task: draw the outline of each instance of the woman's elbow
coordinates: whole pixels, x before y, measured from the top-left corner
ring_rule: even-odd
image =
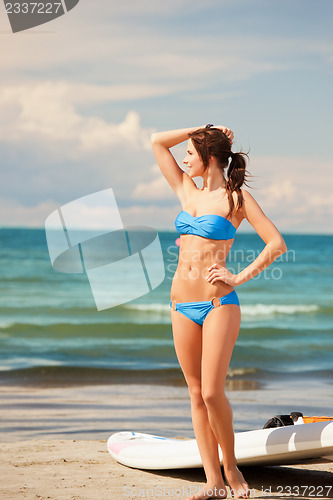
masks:
[[[150,139],[152,144],[156,144],[158,142],[157,139],[158,134],[155,132],[156,133],[152,133],[150,137]]]
[[[281,235],[277,237],[274,238],[269,241],[268,245],[270,248],[271,255],[273,259],[274,260],[284,254],[287,250],[287,246],[284,240]]]
[[[282,253],[286,253],[287,251],[287,246],[284,239],[281,236],[281,244],[282,248],[281,249]]]
[[[279,255],[282,255],[287,252],[287,246],[282,236],[280,236],[276,243],[276,249],[279,253]]]

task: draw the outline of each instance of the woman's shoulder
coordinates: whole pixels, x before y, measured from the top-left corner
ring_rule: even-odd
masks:
[[[245,200],[249,200],[254,199],[251,193],[248,191],[244,189],[240,189],[242,195],[244,199]]]
[[[259,204],[255,199],[252,194],[248,191],[243,189],[241,189],[241,191],[243,199],[242,208],[241,208],[243,216],[248,219],[249,216],[253,216],[263,212]]]
[[[246,206],[250,206],[257,203],[255,199],[252,194],[248,191],[244,189],[240,189],[241,192],[243,200],[243,205]]]
[[[241,201],[242,203],[240,209],[241,210],[243,206],[250,203],[253,201],[255,201],[253,197],[249,191],[243,189],[239,189],[232,192],[232,196],[235,206],[239,206],[239,201],[240,195],[241,193]]]

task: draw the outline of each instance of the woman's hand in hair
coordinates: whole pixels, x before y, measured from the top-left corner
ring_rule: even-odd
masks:
[[[216,128],[222,131],[228,138],[232,146],[233,143],[234,135],[234,134],[231,129],[228,128],[224,126],[214,126],[214,128]]]
[[[215,263],[208,268],[208,273],[207,278],[206,276],[207,281],[213,284],[217,281],[222,281],[227,284],[231,286],[236,286],[240,284],[238,280],[238,275],[235,275],[231,273],[224,267],[220,266],[220,265]]]

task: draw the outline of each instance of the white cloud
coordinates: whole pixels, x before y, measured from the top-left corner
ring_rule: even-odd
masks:
[[[0,141],[2,152],[2,180],[1,193],[13,200],[14,206],[9,217],[13,224],[17,224],[21,217],[23,225],[31,218],[33,225],[39,220],[39,226],[48,213],[44,213],[41,221],[39,217],[45,200],[52,200],[59,205],[96,191],[111,187],[115,189],[117,199],[127,199],[138,183],[146,176],[153,157],[150,141],[151,129],[142,127],[138,113],[130,110],[121,122],[112,122],[102,118],[93,112],[83,112],[79,106],[83,99],[88,106],[99,86],[77,85],[62,81],[58,82],[43,81],[38,84],[0,86]],[[3,207],[0,222],[7,224],[6,203]],[[111,89],[100,86],[106,100],[111,93]],[[23,213],[23,206],[27,206],[27,218]]]
[[[171,206],[161,206],[149,200],[146,206],[138,205],[134,202],[131,206],[124,208],[120,208],[122,220],[125,226],[137,225],[138,226],[147,226],[159,229],[175,230],[174,219],[181,209],[180,203],[176,199]]]
[[[157,164],[156,164],[150,169],[154,177],[154,178],[146,182],[139,182],[135,187],[132,194],[132,198],[135,200],[143,200],[147,201],[154,200],[169,200],[173,198],[173,191],[172,189],[162,174]]]
[[[290,179],[280,179],[274,183],[274,181],[269,184],[265,187],[264,192],[265,199],[266,203],[266,206],[275,206],[281,202],[293,202],[296,194],[296,190],[295,186]]]
[[[47,217],[54,211],[58,209],[60,205],[53,202],[44,202],[29,206],[23,204],[16,200],[3,197],[0,200],[0,227],[28,227],[43,228]],[[132,226],[147,226],[159,229],[167,228],[174,231],[174,219],[176,215],[180,210],[180,205],[164,206],[160,206],[152,203],[148,200],[148,204],[142,205],[138,205],[134,202],[130,206],[119,208],[122,221],[125,227]],[[98,227],[107,227],[107,217],[109,213],[109,207],[100,206],[97,210],[93,209],[84,215],[87,226],[97,228],[96,221],[99,216],[99,222]]]
[[[166,84],[136,84],[108,85],[104,85],[77,83],[71,85],[67,82],[58,82],[67,86],[66,91],[68,97],[72,103],[79,103],[81,104],[102,102],[105,101],[111,102],[128,101],[150,97],[156,97],[169,95],[176,91],[182,90],[185,88],[178,84],[174,84],[170,83]]]
[[[1,203],[1,224],[43,225],[45,219],[56,204],[59,198],[59,205],[86,194],[108,187],[116,189],[116,198],[126,200],[127,206],[124,210],[133,219],[151,220],[156,227],[172,227],[173,223],[169,208],[159,206],[161,201],[176,204],[175,194],[155,164],[149,170],[148,166],[153,157],[149,137],[151,130],[141,127],[139,114],[131,110],[121,123],[111,123],[94,114],[87,115],[79,110],[79,103],[107,99],[112,96],[112,87],[101,87],[101,95],[95,97],[99,87],[86,85],[81,86],[62,81],[58,82],[45,81],[38,84],[0,86],[0,135],[2,144],[17,151],[29,151],[29,163],[25,158],[11,170],[6,169],[2,190],[9,197]],[[327,231],[327,218],[333,215],[333,206],[329,178],[331,171],[331,163],[316,160],[316,172],[310,158],[262,157],[251,159],[250,172],[256,176],[254,184],[258,189],[251,191],[277,225],[281,221],[285,230]],[[175,157],[182,155],[181,146],[175,150]],[[154,214],[149,212],[154,205]],[[68,168],[69,159],[73,164]]]
[[[117,145],[129,146],[135,149],[150,149],[150,142],[149,138],[151,130],[142,129],[138,114],[130,111],[122,123],[109,123],[97,116],[86,116],[79,113],[75,107],[75,103],[84,101],[89,104],[89,99],[93,101],[107,99],[112,95],[113,87],[101,88],[101,95],[96,99],[93,94],[98,93],[97,86],[83,86],[71,84],[63,81],[57,82],[46,81],[35,84],[8,86],[0,86],[0,128],[1,140],[5,142],[32,141],[44,140],[63,146],[68,145],[68,151],[73,156],[83,155],[87,151],[93,152],[103,149],[111,149]],[[114,91],[119,93],[119,87]],[[130,89],[124,89],[125,94]]]
[[[321,175],[314,180],[313,162],[308,159],[296,158],[279,158],[263,157],[252,159],[251,172],[257,176],[253,185],[254,189],[248,189],[281,232],[310,233],[331,233],[328,221],[333,219],[333,197],[328,180],[331,173],[331,165],[327,162],[316,162]],[[147,225],[160,229],[165,228],[174,229],[174,219],[181,207],[172,189],[159,171],[158,167],[154,164],[149,171],[152,179],[145,182],[140,181],[143,175],[147,175],[147,171],[138,171],[134,168],[127,172],[115,193],[117,201],[122,191],[127,194],[126,201],[126,206],[119,205],[122,220],[125,225]],[[61,204],[49,201],[26,205],[18,200],[9,197],[0,199],[0,224],[7,226],[20,225],[43,227],[46,217]],[[240,231],[254,231],[245,220],[241,226]],[[87,178],[86,195],[94,190],[89,188],[90,178]],[[56,187],[60,193],[62,179],[60,178]],[[103,206],[99,208],[102,217],[104,213]],[[168,202],[161,205],[160,201]],[[111,183],[106,187],[113,187]]]
[[[43,227],[46,217],[52,212],[59,207],[53,202],[43,202],[36,205],[28,206],[24,205],[17,200],[3,197],[0,197],[0,226],[25,227]]]
[[[53,79],[65,74],[73,81],[111,82],[117,87],[120,98],[126,98],[129,82],[136,81],[138,98],[145,97],[145,85],[152,96],[178,91],[181,83],[183,89],[199,88],[207,85],[207,79],[213,75],[216,81],[240,81],[258,75],[303,66],[302,56],[313,55],[313,61],[321,60],[326,64],[332,61],[333,48],[331,42],[324,43],[316,37],[284,34],[280,36],[251,34],[251,30],[243,30],[244,24],[225,30],[216,31],[216,24],[209,34],[204,21],[202,32],[194,20],[200,19],[200,9],[205,13],[210,6],[217,6],[210,14],[223,17],[223,4],[247,3],[243,1],[217,0],[194,2],[186,0],[167,2],[154,1],[116,3],[101,0],[97,8],[94,2],[82,2],[70,13],[48,24],[49,32],[43,32],[42,29],[6,36],[7,49],[0,52],[0,62],[3,80],[12,83],[14,74],[14,81],[31,81],[46,73]],[[182,10],[185,16],[188,9],[193,18],[184,20],[184,30],[179,29],[179,18],[175,30],[169,17],[177,17]],[[314,63],[306,61],[307,67]]]
[[[1,204],[1,221],[39,225],[55,206],[106,187],[114,187],[118,198],[127,202],[126,214],[133,219],[152,219],[162,226],[172,226],[176,208],[159,207],[159,200],[174,206],[177,202],[172,190],[156,167],[148,171],[153,159],[149,139],[150,129],[142,125],[141,117],[160,128],[174,120],[176,110],[178,119],[202,117],[207,110],[215,111],[213,99],[228,107],[227,99],[247,95],[249,105],[235,111],[235,120],[244,121],[250,116],[253,137],[260,135],[263,126],[253,112],[257,103],[260,117],[266,113],[265,131],[276,123],[276,115],[270,107],[276,96],[282,103],[299,85],[301,102],[315,104],[316,111],[323,108],[321,126],[328,131],[324,98],[316,92],[302,95],[303,69],[327,82],[328,69],[333,60],[333,45],[324,32],[322,37],[295,24],[295,30],[284,26],[283,33],[268,27],[276,24],[262,1],[249,8],[247,0],[171,0],[167,2],[129,0],[123,3],[107,0],[86,3],[82,0],[72,12],[45,26],[13,35],[4,12],[0,19],[1,40],[6,46],[0,53],[2,80],[0,87],[0,139],[2,146],[2,193],[9,197]],[[285,228],[315,230],[326,227],[323,221],[332,214],[329,176],[332,168],[327,162],[316,162],[317,174],[315,178],[312,162],[307,158],[253,158],[250,169],[253,174],[260,175],[254,182],[260,189],[252,191],[270,215]],[[258,75],[273,74],[278,78],[269,78],[271,87],[262,79],[253,80]],[[255,29],[256,23],[267,20],[261,31]],[[298,15],[297,8],[291,8],[291,16]],[[109,117],[113,108],[118,118]],[[249,85],[237,84],[250,79]],[[279,154],[284,155],[283,142]],[[246,8],[252,12],[249,20]]]
[[[333,196],[331,192],[331,163],[316,159],[314,168],[314,160],[308,158],[272,157],[251,158],[251,173],[256,176],[252,185],[257,189],[248,189],[262,207],[265,213],[272,218],[277,225],[282,224],[282,230],[300,232],[320,232],[327,233],[332,231],[326,221],[333,219]]]

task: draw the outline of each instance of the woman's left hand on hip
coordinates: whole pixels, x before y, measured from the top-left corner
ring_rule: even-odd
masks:
[[[222,281],[227,284],[233,286],[237,286],[238,284],[237,280],[238,276],[231,273],[226,268],[221,266],[217,264],[212,264],[208,269],[207,281],[213,284],[217,281]]]

